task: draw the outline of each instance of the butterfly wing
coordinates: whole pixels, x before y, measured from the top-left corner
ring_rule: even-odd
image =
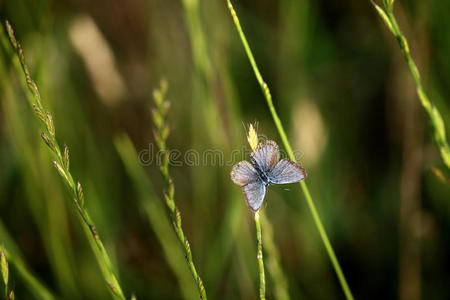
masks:
[[[261,206],[263,202],[265,195],[266,191],[266,187],[262,181],[258,180],[256,181],[248,184],[243,187],[243,190],[244,196],[248,206],[254,211],[258,211]]]
[[[288,159],[281,159],[276,165],[268,174],[269,182],[276,184],[285,184],[292,183],[300,181],[306,177],[307,175],[304,169],[294,162]]]
[[[268,172],[273,169],[279,160],[279,149],[277,144],[273,140],[269,140],[264,143],[259,144],[256,150],[252,152],[251,157],[252,162],[256,164],[259,169],[263,172]]]
[[[240,162],[234,166],[231,172],[231,178],[234,183],[240,186],[244,186],[252,182],[254,182],[258,180],[258,174],[256,170],[249,162],[245,161]]]

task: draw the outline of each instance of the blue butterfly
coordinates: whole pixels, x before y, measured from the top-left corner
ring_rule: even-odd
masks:
[[[288,159],[279,159],[280,155],[278,145],[273,141],[269,140],[264,143],[259,144],[256,149],[251,153],[250,162],[246,161],[242,161],[235,165],[231,172],[231,178],[234,183],[242,187],[244,196],[248,206],[254,211],[259,210],[264,200],[267,187],[271,184],[287,184],[302,181],[307,175],[304,169],[294,162]]]

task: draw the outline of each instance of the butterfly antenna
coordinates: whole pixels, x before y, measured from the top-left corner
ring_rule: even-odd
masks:
[[[242,125],[244,129],[244,131],[247,135],[248,130],[248,126],[243,122],[245,121],[242,121]]]
[[[258,130],[259,122],[255,119],[253,123],[254,129],[255,127],[256,132],[258,132]]]

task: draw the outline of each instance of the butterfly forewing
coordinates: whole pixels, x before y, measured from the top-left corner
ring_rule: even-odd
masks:
[[[240,186],[244,186],[252,182],[254,182],[259,179],[258,178],[258,174],[254,167],[248,162],[246,161],[242,161],[240,162],[234,166],[231,172],[231,178],[234,183]]]
[[[269,181],[274,184],[285,184],[297,182],[305,178],[306,177],[306,173],[304,169],[294,162],[288,159],[281,159],[275,166],[272,170],[268,173]]]
[[[244,196],[248,206],[254,211],[257,211],[261,206],[263,202],[265,195],[266,191],[266,187],[263,182],[259,181],[257,181],[249,184],[243,187],[243,190]]]
[[[269,140],[262,144],[259,144],[256,150],[252,152],[251,156],[252,162],[257,164],[258,168],[263,172],[269,172],[276,165],[279,160],[279,150],[278,145],[273,141]]]

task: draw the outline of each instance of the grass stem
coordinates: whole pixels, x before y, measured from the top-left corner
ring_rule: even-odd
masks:
[[[122,289],[116,276],[109,256],[101,240],[95,225],[84,205],[84,195],[82,187],[80,183],[75,181],[69,169],[69,150],[66,146],[62,150],[57,141],[55,129],[53,121],[53,117],[45,108],[42,103],[40,93],[37,85],[31,77],[20,43],[16,40],[13,29],[10,24],[6,21],[6,28],[11,43],[14,49],[20,64],[20,68],[15,64],[18,73],[22,72],[24,74],[27,87],[30,93],[28,93],[28,99],[36,115],[43,125],[43,130],[41,136],[48,148],[56,159],[52,162],[72,195],[78,215],[82,222],[84,231],[92,248],[104,278],[109,289],[114,298],[121,299],[125,299]]]
[[[45,300],[53,300],[59,297],[54,296],[52,291],[49,290],[29,269],[25,262],[19,249],[16,244],[11,235],[6,229],[4,225],[0,219],[0,239],[2,244],[1,248],[12,267],[16,270],[16,274],[21,277],[24,283],[35,298]]]
[[[235,10],[230,0],[227,0],[229,10],[236,28],[257,80],[261,88],[265,98],[274,122],[288,155],[291,160],[296,161],[295,156],[281,121],[275,108],[273,102],[269,87],[263,79],[256,62]],[[318,213],[314,202],[310,194],[309,190],[304,180],[299,183],[305,196],[308,206],[314,220],[314,222],[325,247],[328,255],[332,264],[344,293],[347,300],[354,300],[353,296],[347,282],[328,237]]]
[[[414,81],[416,88],[416,92],[422,106],[430,119],[433,131],[433,138],[439,150],[442,159],[447,168],[450,170],[450,148],[447,141],[444,121],[438,109],[430,99],[426,93],[424,88],[419,70],[411,54],[409,44],[407,39],[401,31],[393,11],[394,0],[383,0],[384,10],[374,2],[372,2],[377,12],[391,33],[393,34],[397,41],[406,63]]]
[[[266,294],[265,278],[264,263],[263,253],[262,249],[263,249],[262,239],[261,226],[260,219],[260,215],[258,211],[256,211],[254,215],[255,225],[256,229],[257,245],[257,256],[259,275],[259,284],[260,282],[259,291],[260,299],[265,300],[266,298],[265,294]]]
[[[271,276],[273,281],[274,293],[276,299],[281,300],[289,300],[290,298],[289,294],[288,281],[281,267],[280,262],[280,256],[275,242],[274,237],[273,227],[269,220],[265,214],[263,210],[260,213],[262,227],[264,231],[264,242],[265,250],[267,258],[267,268]]]
[[[268,255],[268,266],[274,283],[276,299],[286,300],[289,299],[287,284],[287,282],[279,264],[279,255],[275,245],[272,226],[270,222],[265,216],[264,211],[257,211],[255,214],[255,220],[257,243],[257,254],[258,268],[260,283],[260,295],[261,299],[265,299],[265,277],[263,249],[261,222],[262,223],[266,233],[264,241],[264,245],[266,245],[266,252]],[[258,142],[258,135],[254,125],[250,124],[247,134],[247,139],[250,146],[253,151],[257,150]]]
[[[130,138],[126,135],[120,135],[115,138],[114,143],[138,195],[140,205],[158,239],[161,245],[167,262],[178,280],[182,295],[184,299],[191,299],[195,297],[197,292],[195,289],[190,273],[184,264],[184,254],[183,250],[179,248],[179,241],[174,232],[171,222],[166,216],[165,206],[156,194],[151,181],[144,167],[140,164],[139,155]]]
[[[169,106],[169,102],[165,98],[167,90],[167,82],[163,81],[162,80],[160,88],[154,91],[154,101],[156,106],[152,111],[152,115],[155,126],[154,134],[157,146],[162,154],[162,159],[160,167],[160,171],[163,177],[165,184],[164,199],[167,206],[174,230],[183,248],[187,264],[192,275],[197,285],[200,299],[207,299],[207,297],[203,282],[197,270],[193,260],[190,244],[183,231],[182,224],[181,214],[175,202],[175,186],[169,171],[169,164],[170,160],[166,142],[169,135],[169,129],[166,123],[166,118]]]

